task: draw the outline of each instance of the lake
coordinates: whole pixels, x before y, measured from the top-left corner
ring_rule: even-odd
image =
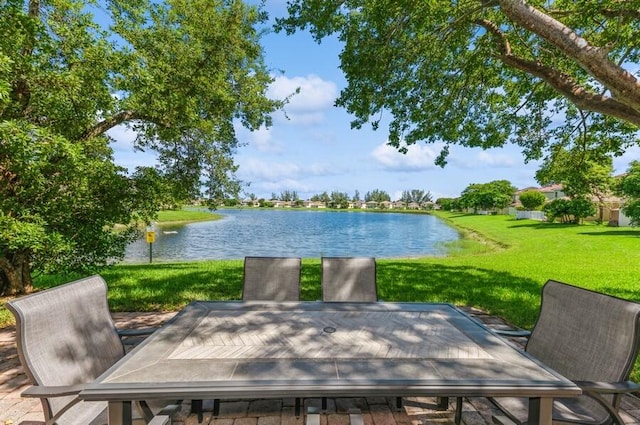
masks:
[[[222,220],[175,225],[156,226],[156,241],[153,245],[153,259],[161,261],[213,259],[241,259],[247,256],[290,256],[306,258],[318,258],[322,256],[370,256],[380,258],[439,256],[445,254],[444,243],[460,239],[458,233],[435,216],[423,214],[356,212],[336,212],[319,210],[247,209],[223,209],[216,212],[224,216]],[[125,262],[149,262],[149,245],[143,239],[130,245],[126,251]]]

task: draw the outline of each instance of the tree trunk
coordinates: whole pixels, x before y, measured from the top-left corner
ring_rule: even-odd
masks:
[[[17,295],[31,292],[33,290],[30,269],[29,255],[25,252],[12,253],[0,259],[0,271],[2,271],[0,286],[0,295]]]

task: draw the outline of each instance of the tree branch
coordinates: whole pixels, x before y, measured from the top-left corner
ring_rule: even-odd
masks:
[[[147,115],[142,114],[136,111],[122,111],[98,123],[86,131],[80,136],[79,140],[87,140],[105,133],[108,130],[126,122],[136,120],[146,121],[166,128],[167,125]]]
[[[612,103],[620,113],[624,109],[617,104],[625,104],[628,108],[629,112],[633,111],[636,116],[640,110],[640,83],[630,72],[610,61],[607,57],[608,50],[604,48],[593,46],[568,27],[551,17],[528,5],[522,0],[498,0],[502,11],[508,17],[526,29],[536,34],[557,48],[568,57],[572,59],[606,88],[610,91],[615,99],[606,104]],[[600,104],[603,100],[590,99]],[[638,124],[637,118],[630,122]]]
[[[546,66],[539,61],[533,61],[518,57],[512,54],[508,39],[495,23],[484,19],[475,21],[495,37],[500,46],[498,58],[505,64],[539,78],[543,80],[559,93],[580,108],[613,116],[640,126],[640,111],[616,99],[589,91],[576,82],[572,77],[553,68]]]
[[[613,116],[631,123],[640,126],[640,112],[626,104],[612,98],[588,91],[580,85],[570,76],[557,70],[544,65],[539,62],[530,61],[511,54],[504,54],[498,57],[507,65],[525,72],[542,79],[558,92],[570,101],[575,104],[578,108]]]

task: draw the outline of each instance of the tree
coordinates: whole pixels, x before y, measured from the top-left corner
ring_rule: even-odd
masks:
[[[421,206],[427,202],[432,202],[432,194],[428,191],[421,190],[417,189],[413,189],[409,191],[403,191],[401,196],[399,200],[405,203],[405,207],[411,203],[415,203]]]
[[[536,179],[541,185],[562,184],[564,193],[571,198],[582,197],[596,197],[601,203],[611,192],[613,181],[613,162],[611,157],[595,150],[574,149],[570,151],[560,147],[553,149],[541,167],[536,173]]]
[[[290,191],[286,190],[282,192],[281,193],[278,197],[274,197],[273,199],[277,199],[281,201],[292,202],[290,201],[295,201],[299,200],[299,197],[296,191]]]
[[[594,205],[589,199],[582,197],[577,197],[570,199],[555,199],[544,206],[543,209],[547,217],[547,221],[553,222],[557,219],[559,219],[561,223],[569,223],[578,224],[585,218],[594,215],[596,211]]]
[[[640,225],[640,161],[632,161],[626,174],[621,177],[616,189],[626,200],[622,209],[626,216],[629,217],[632,225],[636,226]]]
[[[379,203],[382,202],[386,201],[390,201],[391,199],[389,195],[386,191],[377,189],[372,190],[374,191],[368,192],[366,193],[364,198],[365,202],[374,201]]]
[[[523,207],[527,210],[535,210],[544,205],[546,201],[546,196],[542,193],[536,190],[529,190],[523,192],[519,195],[519,199]]]
[[[444,147],[436,162],[444,166],[450,144],[488,148],[514,142],[522,146],[526,159],[540,158],[548,147],[565,141],[555,138],[557,129],[570,133],[585,120],[594,128],[596,140],[603,134],[628,134],[636,132],[640,123],[640,84],[632,69],[640,58],[639,29],[640,12],[637,1],[589,0],[578,1],[472,0],[468,2],[393,0],[312,1],[293,0],[288,3],[289,16],[278,20],[275,29],[291,33],[307,27],[318,42],[335,33],[345,43],[339,58],[348,83],[336,102],[355,116],[352,126],[358,129],[370,120],[374,129],[379,128],[380,116],[393,115],[389,127],[389,143],[405,153],[408,145],[421,141],[445,143]],[[628,138],[619,138],[605,148],[610,152],[619,152],[627,147]],[[552,116],[566,116],[566,121],[557,128]]]
[[[414,202],[420,205],[421,205],[427,202],[432,202],[433,199],[430,191],[426,191],[417,189],[412,189],[410,193],[411,195],[411,202]]]
[[[455,210],[459,208],[459,203],[458,199],[452,198],[439,198],[435,201],[437,205],[440,205],[441,209],[445,211],[451,211]]]
[[[404,190],[406,191],[403,191],[399,199],[404,205],[404,208],[407,208],[408,204],[411,203],[413,198],[412,197],[411,192]]]
[[[467,208],[471,208],[475,210],[489,210],[505,208],[512,202],[512,196],[516,189],[512,186],[510,182],[505,180],[498,180],[482,184],[472,184],[463,190],[460,197],[460,206]]]
[[[343,192],[333,191],[331,194],[331,199],[328,205],[332,208],[340,208],[344,209],[348,208],[349,203],[348,198],[349,200],[348,194]]]
[[[85,269],[90,266],[104,265],[122,256],[126,246],[137,232],[135,221],[149,217],[158,209],[163,187],[153,170],[141,170],[132,177],[127,177],[123,170],[104,158],[108,151],[101,152],[104,144],[97,139],[81,144],[76,144],[43,128],[21,122],[5,121],[0,123],[0,253],[0,269],[2,273],[0,293],[13,295],[31,287],[31,271],[55,272],[64,269]],[[127,224],[116,232],[111,231],[118,222]]]
[[[202,195],[214,206],[228,195],[237,196],[240,186],[235,176],[233,156],[237,143],[234,127],[236,121],[253,130],[271,123],[270,114],[284,103],[266,98],[266,91],[272,79],[263,61],[257,26],[267,20],[263,10],[236,0],[181,0],[124,2],[107,0],[97,5],[78,0],[62,0],[55,2],[8,0],[0,4],[0,193],[2,243],[0,255],[0,277],[6,293],[18,293],[29,289],[32,271],[69,270],[105,264],[123,256],[125,245],[134,238],[133,220],[150,221],[161,204],[173,204]],[[157,151],[160,157],[155,171],[141,169],[130,174],[114,165],[107,131],[121,124],[136,131],[136,149]],[[123,232],[113,232],[115,223],[126,227]]]

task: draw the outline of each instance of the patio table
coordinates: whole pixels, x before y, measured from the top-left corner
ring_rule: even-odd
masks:
[[[166,399],[198,400],[234,398],[402,396],[517,396],[530,398],[529,424],[551,424],[552,398],[576,396],[582,392],[573,383],[531,358],[470,316],[450,304],[427,303],[217,302],[196,301],[192,303],[81,392],[80,398],[91,401],[109,401],[109,425],[122,425],[130,422],[132,400]]]

